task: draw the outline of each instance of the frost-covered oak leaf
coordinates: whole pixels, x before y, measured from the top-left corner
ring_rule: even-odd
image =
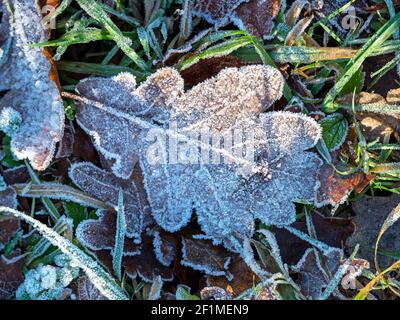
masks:
[[[7,122],[0,124],[0,129],[12,137],[11,149],[18,159],[28,159],[36,170],[45,170],[53,157],[56,143],[62,138],[64,122],[64,107],[56,83],[48,78],[51,72],[51,63],[45,55],[42,48],[27,46],[29,45],[47,40],[47,35],[42,25],[41,11],[36,0],[10,0],[0,2],[0,12],[2,16],[0,27],[0,91],[9,90],[0,101],[0,113],[3,120],[6,116],[10,116]]]
[[[125,213],[127,228],[126,232],[128,237],[134,238],[135,242],[140,243],[140,239],[143,227],[143,224],[147,224],[150,217],[149,207],[144,190],[140,170],[136,170],[132,175],[130,181],[115,177],[112,173],[99,168],[88,162],[82,162],[71,166],[69,173],[71,180],[85,192],[115,208],[117,207],[119,190],[123,189]],[[104,236],[104,246],[114,245],[114,234],[111,234],[110,238],[106,241]],[[107,213],[102,219],[108,219],[111,213]],[[90,225],[97,222],[90,221],[84,222]]]
[[[0,251],[6,243],[11,240],[13,236],[20,228],[20,222],[17,218],[10,216],[0,216]],[[15,209],[18,204],[17,197],[16,193],[14,189],[10,187],[5,187],[4,190],[0,190],[0,206],[9,207]],[[0,175],[0,181],[2,178]]]
[[[216,244],[223,242],[229,246],[228,238],[234,235],[241,237],[250,237],[253,232],[253,224],[255,217],[269,225],[283,225],[292,223],[295,219],[294,201],[301,200],[313,202],[318,188],[317,173],[322,162],[316,154],[305,151],[315,146],[321,135],[321,127],[312,119],[303,115],[286,112],[265,112],[282,94],[284,80],[278,70],[268,66],[248,66],[241,68],[226,68],[215,77],[203,82],[185,92],[183,80],[177,72],[170,68],[164,68],[149,77],[145,83],[137,87],[133,75],[123,74],[109,79],[91,78],[81,81],[77,88],[82,97],[76,118],[81,127],[92,136],[96,147],[101,154],[114,161],[112,170],[115,175],[126,179],[130,177],[138,159],[143,175],[145,188],[153,217],[160,226],[171,233],[179,230],[189,222],[194,208],[197,214],[198,221],[207,237],[213,239]],[[94,168],[87,175],[96,175]]]

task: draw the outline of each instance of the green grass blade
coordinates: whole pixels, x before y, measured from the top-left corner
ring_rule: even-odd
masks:
[[[120,189],[118,197],[117,221],[116,229],[115,242],[113,253],[113,267],[115,274],[120,281],[122,278],[121,269],[122,271],[122,262],[124,247],[125,236],[126,232],[126,228],[125,211],[123,199],[123,193],[122,189]]]

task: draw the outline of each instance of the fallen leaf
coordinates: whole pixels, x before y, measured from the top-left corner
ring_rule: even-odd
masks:
[[[1,174],[7,184],[8,185],[12,185],[20,183],[26,183],[29,179],[30,181],[30,176],[26,166],[22,165],[23,166],[19,166],[11,168],[5,170],[1,170]]]
[[[269,37],[273,26],[273,20],[279,12],[280,4],[280,0],[225,0],[221,1],[215,0],[198,0],[194,3],[193,10],[193,14],[206,20],[210,23],[220,27],[232,22],[241,29],[249,32],[256,36],[264,39]]]
[[[115,208],[118,206],[118,193],[121,188],[124,194],[124,200],[127,228],[127,236],[134,239],[135,243],[140,243],[140,239],[143,227],[143,224],[147,225],[148,218],[145,222],[145,217],[149,215],[149,207],[143,190],[141,174],[137,167],[130,180],[125,180],[115,177],[112,173],[101,169],[88,162],[73,164],[70,168],[69,176],[74,183],[81,189],[90,195],[98,199]]]
[[[350,237],[354,231],[354,226],[351,219],[346,219],[333,217],[329,218],[323,216],[315,212],[312,216],[312,221],[316,231],[317,239],[332,247],[339,248],[343,248],[348,237]],[[292,265],[298,262],[304,254],[307,249],[311,247],[308,243],[282,228],[273,228],[280,249],[283,262]],[[304,219],[301,221],[297,221],[291,226],[303,232],[307,232],[307,227]]]
[[[351,192],[354,190],[359,193],[365,188],[374,177],[374,175],[367,175],[362,172],[358,172],[346,175],[342,175],[336,172],[334,168],[329,165],[325,165],[321,167],[318,175],[321,185],[317,197],[319,205],[324,205],[329,204],[333,206],[336,206],[343,203],[346,201]]]
[[[341,285],[343,289],[347,290],[349,289],[354,290],[358,289],[356,285],[356,278],[359,277],[364,269],[369,269],[370,265],[368,261],[361,259],[356,258],[351,261],[351,263],[341,281]]]
[[[303,115],[286,112],[261,113],[282,96],[283,79],[279,71],[269,66],[248,66],[240,69],[232,68],[225,69],[215,77],[207,80],[185,92],[182,78],[174,69],[164,68],[149,77],[145,83],[138,87],[132,75],[124,74],[108,79],[92,78],[81,81],[77,88],[82,96],[77,115],[78,124],[92,136],[97,150],[107,158],[113,161],[112,171],[118,177],[129,178],[138,159],[143,173],[145,188],[153,216],[159,225],[167,231],[175,233],[189,222],[194,208],[202,231],[217,244],[223,242],[229,247],[229,237],[236,234],[248,237],[252,235],[254,217],[269,225],[292,223],[295,219],[294,200],[315,201],[317,187],[316,174],[322,162],[316,154],[304,151],[314,147],[321,135],[321,128],[314,120]],[[231,134],[235,131],[241,134],[239,151],[221,149],[221,136]],[[217,144],[198,140],[198,135],[205,132],[218,137]],[[255,149],[250,161],[243,157],[242,145]],[[179,152],[173,147],[176,141]],[[169,145],[164,145],[163,141],[170,141]]]
[[[224,276],[229,279],[233,278],[228,270],[231,262],[231,255],[225,248],[215,246],[209,241],[198,239],[182,238],[182,258],[181,263],[183,266],[190,267],[196,270],[201,271],[208,275],[219,276]]]
[[[0,256],[0,300],[8,300],[13,298],[18,287],[24,280],[22,269],[24,265],[24,261],[23,256],[20,255],[20,252],[16,251],[12,256],[6,257],[4,255]]]
[[[12,15],[2,1],[0,5],[0,11],[3,15],[0,29],[3,30],[2,48],[5,55],[4,61],[0,66],[1,81],[0,90],[10,90],[0,101],[0,114],[13,110],[15,117],[20,117],[20,124],[13,132],[9,132],[12,136],[11,149],[18,159],[28,159],[36,170],[45,170],[52,160],[57,142],[61,140],[64,124],[64,108],[56,83],[49,78],[51,71],[51,63],[44,54],[42,48],[28,46],[26,45],[45,41],[47,36],[41,22],[41,12],[36,0],[11,0]]]
[[[223,289],[218,287],[205,287],[207,288],[203,288],[200,292],[200,295],[202,300],[231,300],[232,298],[230,294]]]
[[[362,258],[374,265],[374,253],[375,243],[380,230],[385,220],[390,213],[400,202],[400,196],[393,194],[391,196],[385,197],[373,196],[375,197],[366,196],[353,203],[352,207],[356,215],[354,218],[355,230],[353,235],[348,239],[346,244],[349,248],[353,248],[357,244],[361,245],[357,256]],[[385,232],[380,242],[378,253],[379,266],[382,268],[388,267],[397,260],[398,253],[400,252],[399,238],[400,230],[400,224],[396,223]]]
[[[97,214],[100,218],[96,220],[89,219],[85,220],[78,225],[76,232],[76,236],[79,242],[91,250],[113,250],[115,242],[116,224],[117,215],[114,211],[98,210]],[[124,255],[136,255],[140,253],[138,246],[130,239],[126,239],[124,247]]]
[[[207,276],[207,286],[218,287],[222,288],[231,294],[235,298],[246,290],[251,288],[261,280],[252,271],[243,260],[240,256],[237,255],[232,258],[232,262],[230,264],[229,271],[232,275],[232,279],[228,280],[225,276]]]
[[[298,273],[298,278],[296,282],[300,287],[302,293],[308,298],[316,300],[319,300],[324,290],[332,277],[336,272],[340,266],[341,254],[341,250],[333,249],[328,253],[327,257],[323,257],[327,261],[321,261],[320,255],[316,254],[316,249],[307,249],[304,255],[296,265],[292,267],[293,271]],[[323,269],[322,264],[327,267]]]
[[[82,277],[78,278],[76,288],[76,292],[77,300],[109,300],[104,296],[100,293],[100,292],[93,284],[87,276],[80,276]]]

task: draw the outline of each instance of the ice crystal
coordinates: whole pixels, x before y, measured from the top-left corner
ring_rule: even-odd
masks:
[[[5,108],[0,111],[0,130],[2,131],[9,136],[12,136],[17,133],[20,127],[22,120],[21,116],[18,111],[12,108],[7,107],[9,108]]]
[[[58,266],[46,265],[40,265],[34,269],[29,270],[25,276],[25,280],[24,281],[17,290],[16,297],[19,300],[58,300],[67,298],[70,294],[71,289],[67,288],[71,283],[79,274],[79,268],[75,265],[64,255],[55,256],[55,261]]]
[[[0,62],[0,90],[10,90],[0,101],[0,107],[1,117],[4,122],[8,118],[4,117],[10,113],[12,116],[9,123],[0,124],[1,130],[6,129],[6,133],[12,135],[11,149],[18,159],[29,159],[35,169],[44,170],[49,164],[53,156],[56,143],[61,139],[64,123],[64,107],[56,83],[49,79],[51,64],[44,54],[42,48],[27,46],[35,43],[45,41],[47,36],[41,22],[41,13],[36,0],[9,0],[10,7],[3,0],[0,4],[0,11],[2,15],[0,43],[2,47],[4,55]]]
[[[287,112],[262,113],[281,97],[283,89],[283,78],[277,69],[267,66],[248,66],[239,69],[231,68],[225,69],[215,77],[205,81],[185,92],[182,79],[177,72],[169,68],[162,69],[150,76],[146,82],[137,88],[133,76],[124,74],[109,79],[91,78],[81,81],[77,88],[83,97],[77,115],[78,122],[92,137],[99,152],[113,161],[112,171],[118,177],[129,178],[138,159],[143,174],[144,184],[153,217],[161,227],[170,232],[178,231],[189,222],[193,209],[196,210],[198,221],[206,235],[217,244],[225,241],[232,235],[247,237],[252,236],[254,217],[269,225],[283,225],[292,223],[295,219],[294,201],[299,200],[314,202],[318,186],[317,173],[322,162],[316,154],[305,151],[315,146],[321,135],[321,128],[314,120],[304,115]],[[96,179],[103,179],[98,175],[99,169],[85,165],[85,174],[80,179],[72,172],[71,177],[78,186],[91,185],[90,192],[105,192],[103,187],[96,187]],[[114,205],[118,190],[113,190]]]

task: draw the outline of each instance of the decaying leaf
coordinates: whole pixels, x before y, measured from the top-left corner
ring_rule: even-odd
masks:
[[[124,271],[132,278],[136,278],[137,275],[149,282],[153,281],[154,277],[161,276],[162,280],[167,281],[171,281],[173,277],[172,271],[157,260],[158,256],[153,249],[153,237],[144,234],[142,243],[139,245],[134,243],[132,239],[126,238],[124,242],[125,245],[124,250],[122,264]],[[112,251],[114,246],[116,231],[116,213],[112,211],[98,211],[100,218],[97,220],[86,220],[79,224],[76,235],[79,242],[86,247],[93,251],[102,263],[112,272]]]
[[[321,167],[318,175],[321,186],[319,190],[317,198],[320,205],[324,205],[329,204],[333,206],[336,206],[343,203],[348,197],[350,193],[354,190],[357,192],[361,192],[368,184],[372,180],[374,176],[372,175],[367,175],[362,172],[358,172],[346,175],[342,175],[337,172],[329,165],[325,165]]]
[[[47,36],[41,22],[41,12],[36,0],[12,0],[0,3],[0,11],[2,15],[0,43],[5,59],[1,59],[0,70],[0,90],[10,90],[0,101],[0,112],[2,119],[2,130],[12,136],[11,149],[18,159],[29,159],[33,167],[38,170],[46,169],[53,157],[56,143],[61,140],[64,124],[64,107],[56,83],[49,78],[51,71],[51,63],[44,54],[42,48],[27,46],[47,40]],[[11,131],[9,126],[13,126]]]
[[[113,162],[112,171],[118,177],[129,178],[138,159],[144,176],[144,184],[153,217],[161,227],[170,232],[178,231],[189,222],[193,209],[196,209],[198,221],[206,235],[217,244],[223,242],[230,247],[229,238],[237,234],[248,238],[252,235],[254,217],[269,225],[291,224],[295,219],[295,209],[293,201],[300,199],[314,203],[318,186],[317,173],[322,163],[317,154],[305,151],[314,146],[321,136],[321,128],[314,120],[303,115],[286,112],[261,113],[282,96],[283,79],[278,70],[268,66],[248,66],[239,69],[226,68],[215,77],[201,83],[185,93],[183,80],[177,72],[169,68],[162,69],[149,77],[145,83],[136,88],[135,78],[127,73],[109,79],[91,78],[81,81],[77,88],[82,97],[76,119],[81,127],[92,136],[98,151]],[[71,174],[72,179],[78,184],[82,184]],[[236,143],[234,139],[238,133],[240,141]]]
[[[232,279],[232,276],[228,270],[231,260],[231,254],[223,248],[214,246],[209,241],[198,239],[186,239],[182,238],[182,257],[181,264],[203,272],[206,274],[214,276],[224,276],[228,279]]]
[[[273,25],[273,20],[279,11],[280,5],[280,0],[225,0],[221,1],[215,0],[196,0],[193,9],[193,14],[203,18],[212,24],[214,24],[218,27],[223,26],[231,22],[237,25],[240,29],[249,31],[252,34],[261,38],[269,38]]]
[[[80,223],[76,231],[77,238],[80,243],[92,250],[110,250],[114,249],[116,229],[116,213],[112,211],[102,210],[98,210],[97,213],[100,219],[96,220],[89,219]],[[124,251],[124,255],[136,255],[140,253],[137,245],[135,245],[131,238],[125,241]]]
[[[20,228],[20,220],[11,216],[0,216],[0,249],[2,249],[3,245],[7,243],[12,237]],[[16,208],[18,204],[17,200],[17,196],[14,190],[10,187],[6,187],[4,190],[0,190],[0,206],[10,207],[11,208]]]
[[[256,285],[260,280],[251,270],[243,260],[240,256],[234,256],[230,265],[229,271],[232,275],[232,279],[228,280],[226,276],[207,276],[207,286],[215,287],[219,287],[230,293],[234,297],[236,297],[248,289],[249,289]]]
[[[113,207],[116,208],[118,204],[118,194],[121,187],[124,193],[124,202],[126,214],[127,232],[128,237],[134,238],[136,243],[140,243],[140,239],[144,222],[144,218],[149,215],[148,210],[148,204],[143,189],[140,171],[136,170],[133,174],[130,180],[124,180],[116,177],[111,173],[94,166],[93,164],[84,162],[72,165],[69,173],[71,180],[85,192]]]
[[[77,293],[76,295],[78,300],[109,300],[104,296],[100,293],[100,292],[93,284],[87,276],[81,276],[77,281]]]
[[[368,261],[361,259],[356,258],[352,260],[350,265],[346,271],[346,273],[343,277],[341,281],[341,285],[343,289],[348,290],[346,289],[351,289],[353,290],[357,289],[356,282],[356,278],[359,277],[364,269],[369,269],[370,265]]]
[[[351,219],[347,219],[332,217],[325,217],[315,212],[312,216],[312,220],[316,233],[317,239],[335,248],[343,248],[348,237],[350,237],[354,231],[354,226]],[[304,254],[307,249],[310,248],[310,244],[297,237],[286,230],[279,228],[274,229],[274,230],[279,247],[283,262],[289,264],[294,264],[298,262]],[[307,232],[307,225],[303,218],[303,221],[297,221],[291,226],[303,232]]]
[[[368,261],[372,265],[374,265],[374,250],[376,241],[380,230],[386,218],[391,212],[400,202],[400,196],[394,194],[387,197],[374,196],[374,197],[365,196],[359,200],[353,203],[353,209],[356,214],[354,219],[355,229],[354,234],[347,240],[347,245],[351,248],[358,244],[360,245],[358,256]],[[397,260],[397,256],[400,250],[399,240],[400,228],[400,224],[396,223],[383,234],[379,244],[378,256],[379,266],[382,268],[388,267]]]
[[[0,256],[0,300],[5,300],[12,299],[17,289],[24,279],[22,268],[24,264],[23,256],[19,255],[19,252],[15,252],[11,257]]]
[[[301,289],[301,291],[306,297],[318,300],[327,286],[331,278],[337,271],[340,265],[342,251],[337,249],[333,249],[325,256],[321,257],[315,249],[308,249],[302,258],[292,269],[298,273],[298,277],[297,282]]]
[[[202,300],[231,300],[232,298],[230,294],[223,289],[218,287],[205,287],[200,291],[200,295]]]

